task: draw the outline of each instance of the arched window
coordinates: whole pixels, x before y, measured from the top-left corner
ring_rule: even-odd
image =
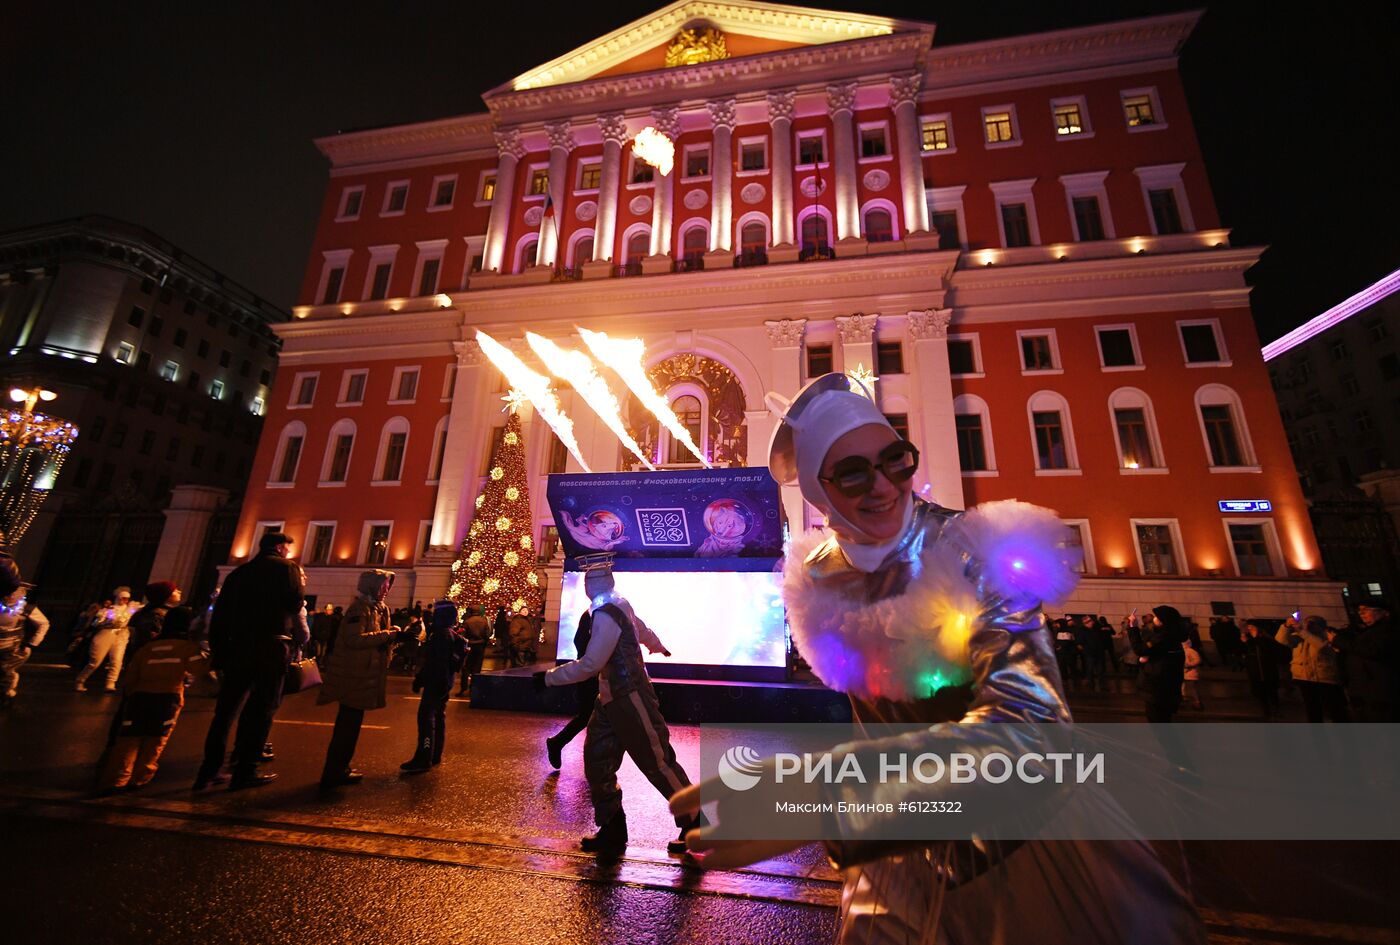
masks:
[[[766,219],[760,215],[742,221],[739,227],[739,248],[738,261],[739,265],[759,265],[767,262],[767,250],[769,243],[769,231]]]
[[[402,480],[409,432],[409,422],[400,415],[387,421],[382,431],[374,469],[374,482],[382,484],[396,484]]]
[[[702,403],[696,395],[684,394],[672,400],[671,407],[681,423],[690,434],[692,441],[704,453],[704,415]],[[666,463],[681,464],[695,463],[695,457],[679,439],[670,438],[669,447],[666,458]]]
[[[446,448],[449,416],[443,416],[438,422],[433,432],[432,449],[429,466],[428,484],[437,483],[440,479]]]
[[[975,395],[964,394],[954,398],[954,411],[961,472],[966,475],[995,475],[997,470],[989,408],[983,399]]]
[[[703,224],[695,224],[686,229],[682,236],[682,259],[688,269],[703,269],[703,258],[708,246],[708,234],[706,228]]]
[[[566,263],[569,268],[576,269],[580,267],[585,263],[592,261],[594,250],[594,231],[586,230],[575,235],[570,242]]]
[[[353,420],[344,418],[334,424],[329,434],[320,477],[320,485],[343,484],[347,481],[350,462],[356,435],[356,426]]]
[[[629,231],[624,242],[623,269],[623,275],[637,275],[642,273],[642,260],[650,254],[650,248],[651,236],[649,227],[643,225]]]
[[[1144,392],[1135,388],[1121,388],[1113,392],[1109,399],[1110,417],[1116,440],[1121,470],[1125,472],[1166,472],[1161,442],[1158,433],[1151,400]]]
[[[1031,437],[1038,475],[1077,474],[1079,469],[1068,403],[1061,395],[1051,391],[1039,391],[1029,399],[1027,406]]]
[[[517,251],[516,272],[522,272],[537,265],[538,253],[538,238],[532,235],[524,238],[520,244]]]
[[[1257,462],[1249,434],[1242,403],[1238,395],[1231,388],[1218,384],[1207,384],[1198,389],[1195,396],[1195,403],[1210,466],[1214,468],[1257,468]]]
[[[883,208],[876,207],[866,211],[863,228],[865,238],[870,242],[885,242],[892,241],[894,237],[892,218],[890,212]]]
[[[293,421],[285,426],[279,437],[277,450],[275,454],[268,485],[289,486],[295,483],[306,435],[305,425],[299,421]]]

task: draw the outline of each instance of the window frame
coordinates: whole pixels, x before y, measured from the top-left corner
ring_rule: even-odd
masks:
[[[330,520],[312,520],[307,523],[304,540],[305,556],[303,566],[312,567],[330,566],[334,557],[335,543],[338,521]],[[315,539],[317,528],[330,528],[330,538],[327,544],[327,554],[324,561],[318,561],[313,558],[315,547]]]
[[[1030,247],[1043,245],[1039,228],[1033,190],[1037,178],[1025,178],[1016,180],[992,182],[988,186],[992,192],[1001,247],[1005,249],[1020,249],[1029,247],[1012,247],[1008,245],[1003,210],[1004,205],[1024,204],[1026,210]]]
[[[1226,542],[1235,576],[1246,579],[1267,580],[1279,580],[1288,578],[1288,571],[1279,541],[1276,524],[1273,517],[1254,517],[1226,516],[1221,519]],[[1264,544],[1272,573],[1268,575],[1245,575],[1242,571],[1230,529],[1231,525],[1261,526],[1263,530]]]
[[[1076,476],[1084,474],[1079,459],[1074,435],[1071,408],[1067,398],[1055,391],[1043,389],[1033,393],[1026,401],[1026,411],[1035,476]],[[1042,467],[1036,434],[1035,413],[1048,411],[1053,408],[1060,413],[1061,429],[1065,447],[1066,467]],[[1046,402],[1053,402],[1055,406],[1051,409],[1046,406]]]
[[[314,405],[316,395],[319,391],[319,371],[303,371],[295,374],[291,385],[286,409],[291,410],[311,409]],[[314,379],[315,383],[309,402],[301,403],[297,400],[304,380],[309,378]]]
[[[601,188],[602,156],[579,158],[575,170],[572,193],[576,196],[597,194]],[[599,177],[599,185],[591,187],[585,186],[583,180],[585,171],[591,168],[597,168]]]
[[[952,112],[940,112],[919,115],[920,157],[927,156],[953,154],[957,152],[957,147],[953,129]],[[928,149],[923,146],[925,124],[932,124],[940,121],[944,122],[948,146],[942,149]]]
[[[926,188],[926,194],[931,226],[933,216],[940,212],[952,212],[956,215],[959,237],[959,248],[965,251],[969,248],[964,205],[964,196],[968,185],[954,185],[946,187]],[[953,247],[942,246],[940,241],[940,249],[952,249]]]
[[[348,482],[353,460],[355,448],[359,440],[357,425],[351,418],[341,418],[334,423],[328,433],[317,484],[319,488],[329,488],[344,487]],[[345,464],[344,479],[333,479],[337,442],[339,437],[350,435],[351,441]]]
[[[865,164],[885,163],[892,161],[894,156],[890,132],[889,121],[884,119],[861,122],[857,122],[855,140],[857,151],[857,164]],[[884,143],[884,150],[883,154],[866,156],[863,152],[864,134],[873,130],[880,130]]]
[[[371,471],[370,486],[375,487],[392,487],[401,485],[404,480],[404,474],[409,458],[409,446],[411,442],[411,423],[402,415],[389,418],[382,426],[375,458]],[[388,457],[388,450],[391,437],[398,434],[404,435],[403,451],[396,479],[382,479],[385,461]]]
[[[1146,86],[1119,90],[1120,110],[1125,129],[1130,133],[1140,133],[1165,129],[1168,125],[1166,118],[1162,110],[1160,98],[1156,86]],[[1127,102],[1129,98],[1140,97],[1148,97],[1153,113],[1153,121],[1149,124],[1142,124],[1134,125],[1130,124],[1127,112]]]
[[[489,168],[479,171],[477,187],[475,193],[474,206],[481,207],[493,204],[498,176],[496,168]],[[491,195],[486,195],[488,184],[490,185]]]
[[[1117,324],[1097,324],[1092,327],[1098,352],[1101,372],[1106,373],[1141,371],[1146,369],[1136,330],[1136,325],[1132,323],[1121,323]],[[1107,366],[1102,342],[1101,333],[1105,331],[1120,331],[1125,329],[1129,334],[1130,342],[1135,360],[1135,364]]]
[[[368,520],[363,523],[358,559],[362,566],[375,567],[387,565],[390,561],[394,527],[394,520]],[[370,539],[373,529],[382,526],[388,526],[388,531],[384,546],[384,560],[376,562],[369,559]]]
[[[987,468],[982,470],[960,470],[962,478],[990,478],[999,476],[989,406],[984,399],[974,394],[965,393],[957,395],[953,400],[952,409],[955,420],[954,428],[956,442],[956,417],[960,414],[968,415],[975,414],[980,415],[983,440],[983,446]]]
[[[339,304],[343,300],[345,291],[345,277],[348,273],[349,260],[354,253],[351,249],[323,251],[323,259],[322,270],[312,304],[321,305]],[[326,295],[332,272],[339,267],[342,272],[336,296],[333,300],[327,300]]]
[[[1152,235],[1180,236],[1196,232],[1196,226],[1182,178],[1185,162],[1133,168],[1133,173],[1137,176],[1149,227]],[[1151,201],[1151,191],[1169,189],[1174,192],[1177,212],[1183,229],[1180,234],[1160,234]]]
[[[1086,97],[1082,95],[1072,95],[1052,98],[1049,104],[1053,131],[1055,140],[1060,141],[1089,139],[1095,136],[1088,110]],[[1077,105],[1081,131],[1063,135],[1059,133],[1059,127],[1056,121],[1056,109]]]
[[[980,333],[974,332],[966,333],[949,333],[947,337],[947,344],[951,345],[954,342],[971,342],[973,357],[974,371],[970,373],[958,373],[953,371],[950,357],[949,364],[950,377],[959,378],[982,378],[986,377],[980,344]]]
[[[1138,567],[1139,574],[1144,577],[1190,578],[1190,567],[1184,548],[1178,518],[1129,518],[1133,546]],[[1175,573],[1165,574],[1155,572],[1150,574],[1146,571],[1138,531],[1139,525],[1154,526],[1166,526],[1169,530],[1176,567]]]
[[[1189,368],[1231,367],[1232,363],[1228,353],[1221,324],[1219,318],[1205,318],[1201,319],[1182,319],[1175,322],[1178,339],[1182,352],[1184,365]],[[1184,327],[1204,326],[1211,326],[1215,338],[1218,360],[1212,361],[1190,361],[1183,331]]]
[[[624,179],[625,189],[630,190],[640,190],[654,187],[657,180],[656,169],[651,167],[651,176],[649,180],[633,181],[639,163],[650,168],[636,153],[629,150],[627,157],[626,174]]]
[[[1078,530],[1083,557],[1083,572],[1077,572],[1087,577],[1098,573],[1097,564],[1093,549],[1092,531],[1090,520],[1086,518],[1062,518],[1061,520],[1065,526]]]
[[[390,399],[385,402],[389,405],[411,404],[416,403],[421,389],[423,376],[421,363],[411,365],[399,365],[394,368],[390,390]],[[417,375],[414,388],[414,396],[410,398],[400,398],[399,394],[402,377],[411,372]]]
[[[365,396],[368,386],[369,368],[350,368],[343,370],[336,405],[338,407],[356,406],[363,405],[365,401]],[[351,381],[353,376],[361,376],[365,377],[365,383],[361,390],[360,400],[349,400]]]
[[[830,166],[830,159],[831,155],[828,136],[826,128],[811,128],[793,131],[793,146],[794,170],[811,170],[824,169]],[[814,163],[802,163],[801,158],[801,142],[807,139],[816,139],[821,142],[822,154],[822,160]]]
[[[428,475],[425,481],[425,485],[437,485],[441,479],[441,468],[444,462],[446,453],[446,439],[445,435],[448,431],[450,413],[440,418],[436,424],[432,433],[431,446],[428,468]]]
[[[682,149],[680,168],[682,173],[681,182],[686,183],[707,181],[713,178],[713,150],[709,142],[699,142],[685,145]],[[691,155],[702,152],[706,153],[706,163],[707,173],[700,175],[692,175],[688,173],[689,163]]]
[[[430,213],[450,211],[454,208],[458,190],[458,173],[435,175],[428,193],[428,203],[425,209]],[[445,204],[437,203],[437,197],[440,186],[450,181],[453,185],[453,191],[450,199]]]
[[[357,185],[347,185],[342,189],[334,222],[347,222],[359,220],[364,210],[364,200],[366,192],[366,185],[361,184]],[[346,208],[350,200],[351,194],[359,193],[360,199],[359,208],[352,214],[348,213]]]
[[[1023,143],[1015,103],[999,104],[981,107],[980,114],[981,126],[983,131],[982,142],[984,149],[993,150],[1018,147]],[[1008,113],[1012,137],[1006,140],[993,142],[988,139],[988,115],[1003,112]]]
[[[1064,373],[1063,364],[1058,346],[1057,333],[1055,327],[1019,329],[1016,333],[1017,354],[1021,375],[1058,375]],[[1026,337],[1048,335],[1050,339],[1050,345],[1051,355],[1054,367],[1046,369],[1034,368],[1026,368],[1022,338]]]
[[[384,196],[379,217],[397,217],[405,215],[411,194],[411,182],[408,178],[386,182]],[[403,206],[397,210],[390,210],[393,193],[398,187],[402,187],[404,191],[404,197]]]
[[[883,211],[888,215],[890,223],[890,240],[877,242],[898,242],[902,237],[899,225],[899,212],[892,202],[884,198],[872,198],[860,207],[859,215],[861,236],[865,238],[867,231],[866,221],[869,213],[876,211]]]
[[[1146,392],[1134,387],[1122,387],[1112,391],[1107,400],[1110,427],[1116,451],[1120,475],[1164,475],[1170,472],[1166,459],[1152,400]],[[1152,461],[1158,465],[1127,468],[1116,414],[1119,409],[1142,409]]]
[[[416,241],[417,257],[411,287],[414,298],[425,298],[437,295],[441,290],[443,275],[443,265],[448,239]],[[434,285],[430,292],[422,292],[421,280],[427,263],[434,260],[439,264]]]
[[[523,202],[544,202],[550,194],[549,167],[548,162],[536,162],[528,165],[526,170],[524,191],[520,198]],[[533,190],[537,177],[543,181],[543,190],[537,193]]]
[[[1223,384],[1211,383],[1199,387],[1193,397],[1194,410],[1202,438],[1206,462],[1211,473],[1262,473],[1249,430],[1241,399],[1236,391]],[[1216,466],[1211,448],[1210,437],[1202,411],[1203,406],[1228,406],[1237,444],[1243,465],[1229,466]],[[1206,401],[1207,396],[1224,398]]]
[[[736,154],[736,165],[733,175],[737,178],[763,176],[771,173],[772,168],[769,135],[750,135],[738,138],[735,142]],[[745,146],[757,144],[762,145],[764,163],[762,168],[745,170],[742,166]]]
[[[300,421],[291,421],[284,425],[278,436],[277,442],[265,487],[269,489],[294,489],[299,476],[301,464],[306,457],[307,435],[306,425]],[[296,460],[289,478],[278,478],[286,461],[286,454],[289,442],[293,437],[300,440]]]
[[[1065,192],[1067,209],[1075,242],[1088,242],[1080,232],[1078,219],[1074,205],[1075,198],[1093,197],[1097,200],[1100,220],[1104,233],[1104,240],[1116,239],[1116,232],[1105,182],[1110,171],[1097,171],[1062,175],[1058,178]]]
[[[384,301],[391,297],[399,244],[369,246],[370,258],[366,273],[361,299],[367,301]],[[385,283],[385,293],[382,299],[372,299],[376,273],[379,268],[387,263],[390,268]]]

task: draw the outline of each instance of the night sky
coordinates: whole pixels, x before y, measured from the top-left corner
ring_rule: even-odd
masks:
[[[328,168],[311,139],[339,131],[484,111],[480,93],[663,5],[658,0],[559,5],[471,2],[364,5],[289,3],[229,3],[216,13],[193,4],[30,4],[10,9],[0,63],[7,112],[0,154],[0,230],[94,212],[118,216],[152,229],[285,309],[293,305],[316,222]],[[1181,67],[1223,224],[1233,228],[1233,244],[1272,246],[1250,276],[1262,339],[1268,341],[1400,266],[1400,136],[1395,115],[1400,95],[1400,4],[1343,2],[1316,6],[1306,14],[1285,13],[1283,4],[1221,3],[1210,6],[1183,53]],[[1200,7],[1174,2],[915,3],[904,0],[840,0],[815,6],[935,22],[939,46]]]

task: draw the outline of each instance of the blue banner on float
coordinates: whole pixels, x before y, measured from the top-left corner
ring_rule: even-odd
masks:
[[[780,489],[764,466],[718,469],[628,473],[568,474],[548,476],[547,497],[567,559],[566,569],[575,570],[575,556],[604,551],[616,553],[614,571],[768,571],[782,555],[783,536]]]

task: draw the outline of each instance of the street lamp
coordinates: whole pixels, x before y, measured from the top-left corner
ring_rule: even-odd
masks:
[[[10,399],[15,406],[0,412],[0,543],[17,544],[28,528],[42,503],[53,489],[62,466],[78,435],[78,429],[70,422],[33,412],[40,402],[52,402],[57,396],[54,392],[38,387],[29,389],[16,387],[10,390]]]

